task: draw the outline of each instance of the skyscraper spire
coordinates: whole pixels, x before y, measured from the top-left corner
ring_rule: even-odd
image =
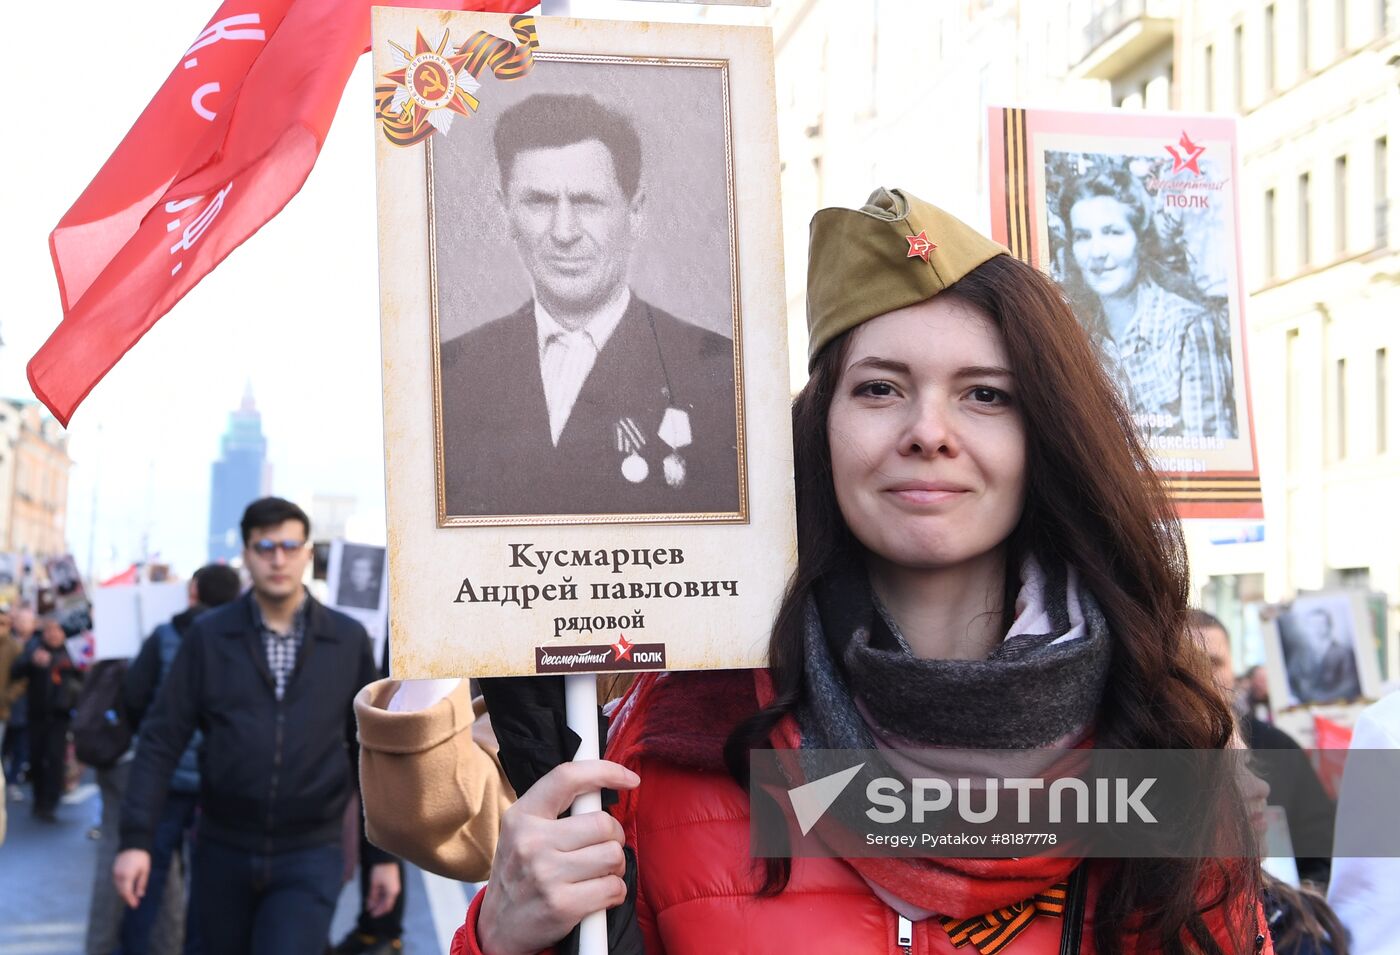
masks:
[[[246,384],[239,408],[229,414],[227,428],[221,439],[221,456],[212,464],[211,476],[209,534],[209,560],[232,560],[242,551],[242,542],[239,527],[243,511],[250,502],[266,493],[266,440],[261,429],[261,417],[256,407],[250,378]]]

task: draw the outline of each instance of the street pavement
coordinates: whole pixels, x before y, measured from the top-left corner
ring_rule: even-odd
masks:
[[[87,916],[94,875],[97,843],[87,835],[100,817],[100,799],[90,771],[59,808],[59,825],[36,823],[30,814],[29,790],[23,802],[8,802],[8,835],[0,850],[0,955],[83,955]],[[475,886],[460,884],[406,865],[405,955],[447,955],[453,933],[462,921]],[[353,927],[358,911],[358,877],[342,891],[332,931],[333,939],[338,940]]]

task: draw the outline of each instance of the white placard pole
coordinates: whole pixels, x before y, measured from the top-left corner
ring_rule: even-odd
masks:
[[[597,676],[592,674],[566,674],[564,678],[566,717],[567,725],[581,740],[574,760],[595,760],[600,758],[600,748],[597,713]],[[606,912],[600,911],[587,915],[580,924],[580,940],[579,955],[608,955]],[[597,790],[577,795],[571,806],[571,815],[576,816],[590,812],[602,811],[601,792]]]

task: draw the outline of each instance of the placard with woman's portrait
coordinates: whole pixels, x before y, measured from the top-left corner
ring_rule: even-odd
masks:
[[[1258,469],[1250,412],[1239,257],[1235,123],[1223,117],[1157,116],[1139,113],[1086,114],[1012,109],[991,110],[993,233],[1019,257],[1044,270],[1060,284],[1185,517],[1261,517]]]

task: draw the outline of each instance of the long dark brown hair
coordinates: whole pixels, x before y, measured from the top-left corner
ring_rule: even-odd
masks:
[[[1108,681],[1094,727],[1096,746],[1127,749],[1220,749],[1228,746],[1234,725],[1186,633],[1189,587],[1184,543],[1177,518],[1123,403],[1055,284],[1033,268],[1004,254],[988,261],[944,292],[988,314],[1002,332],[1015,380],[1015,396],[1026,430],[1026,500],[1021,519],[1006,543],[1004,620],[1010,614],[1024,557],[1033,556],[1045,566],[1072,565],[1102,608],[1113,639]],[[749,750],[770,747],[769,733],[784,716],[794,711],[803,693],[803,619],[808,597],[821,579],[862,552],[838,511],[826,421],[849,344],[849,333],[825,346],[793,407],[798,560],[771,633],[768,658],[776,695],[769,706],[739,725],[726,741],[725,758],[731,775],[747,789]],[[1179,859],[1113,860],[1113,877],[1102,880],[1095,903],[1094,938],[1099,953],[1122,953],[1125,936],[1133,932],[1169,955],[1186,955],[1189,946],[1212,955],[1253,951],[1257,866],[1223,860]],[[1220,825],[1242,846],[1249,837],[1248,815],[1236,787],[1227,786]],[[1239,939],[1212,939],[1202,913],[1204,909],[1236,904],[1247,899],[1249,908],[1222,914]],[[791,873],[788,859],[769,859],[761,895],[779,894]]]

